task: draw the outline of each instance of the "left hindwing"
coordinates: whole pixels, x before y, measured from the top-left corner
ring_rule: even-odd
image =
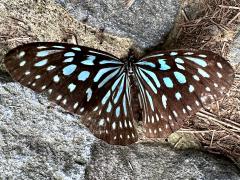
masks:
[[[233,70],[227,61],[220,56],[208,51],[191,51],[179,50],[177,51],[164,51],[156,52],[144,57],[135,63],[134,69],[142,97],[142,103],[144,107],[144,111],[143,115],[144,119],[144,125],[147,137],[166,137],[171,133],[180,128],[185,118],[195,113],[202,107],[206,107],[215,100],[217,100],[223,97],[225,91],[229,89],[233,81],[234,75]]]

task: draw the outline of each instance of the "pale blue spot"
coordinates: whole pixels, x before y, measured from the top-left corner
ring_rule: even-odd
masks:
[[[158,61],[160,65],[160,70],[164,70],[163,71],[171,69],[172,68],[168,65],[167,65],[165,60],[167,59],[159,59]]]
[[[204,77],[209,78],[210,77],[208,73],[202,69],[200,68],[198,68],[198,73],[202,75]]]
[[[88,103],[91,98],[92,96],[92,89],[90,88],[88,88],[86,92],[87,94],[87,101]]]
[[[152,98],[148,91],[146,91],[146,92],[148,99],[149,102],[151,107],[152,111],[154,111],[153,99]]]
[[[118,101],[123,91],[125,79],[125,74],[121,80],[121,84],[118,90],[116,97],[114,99],[114,103],[115,105]]]
[[[207,65],[206,61],[203,60],[198,58],[192,57],[184,57],[187,59],[203,67],[206,67]]]
[[[180,100],[182,97],[180,93],[178,92],[174,94],[176,95],[175,96],[177,100]]]
[[[154,81],[157,87],[160,88],[160,83],[157,77],[154,72],[141,68],[140,69],[146,73],[150,76],[151,76],[151,77]]]
[[[173,84],[172,80],[168,77],[164,77],[166,78],[163,78],[163,80],[165,84],[168,88],[173,88]]]
[[[72,57],[66,59],[62,62],[66,63],[71,62],[75,59]]]
[[[77,51],[81,51],[82,50],[78,47],[74,47],[70,49]]]
[[[186,69],[182,66],[183,65],[178,64],[176,64],[179,69],[184,70]]]
[[[120,115],[120,107],[118,106],[115,111],[116,115],[116,117],[119,117]]]
[[[36,56],[39,57],[44,57],[48,55],[50,51],[51,50],[44,50],[46,51],[42,51],[38,52]]]
[[[94,65],[93,61],[96,59],[96,56],[88,55],[87,59],[81,62],[82,64],[87,65]]]
[[[163,93],[162,98],[162,103],[165,109],[166,109],[167,105],[167,98]]]
[[[182,73],[178,72],[174,72],[174,74],[177,80],[180,84],[182,84],[186,83],[186,78]]]
[[[206,56],[208,55],[200,54],[197,56],[204,58],[208,57]]]
[[[112,107],[112,105],[110,101],[109,103],[106,111],[109,113],[111,111]]]
[[[191,94],[194,90],[194,88],[191,84],[189,87],[189,91]]]
[[[113,67],[115,68],[111,67],[109,68],[104,68],[98,71],[98,72],[94,78],[94,82],[98,82],[101,77],[106,73],[112,70],[114,70],[118,68],[119,67]]]
[[[171,52],[170,54],[171,56],[175,56],[179,53],[175,52]]]
[[[103,105],[106,103],[109,98],[111,93],[110,90],[109,90],[105,96],[103,98],[101,102]]]
[[[135,64],[142,65],[143,65],[155,68],[156,66],[154,63],[145,61],[142,61]]]
[[[143,80],[144,78],[144,80],[151,88],[154,93],[157,94],[157,90],[153,84],[152,83],[150,79],[144,74],[142,70],[139,70],[140,73],[142,77]]]
[[[140,60],[142,60],[150,58],[163,56],[166,54],[155,54],[147,56]]]
[[[100,64],[124,64],[120,61],[112,60],[103,60],[98,63]]]
[[[99,82],[98,88],[101,88],[103,86],[110,80],[115,76],[116,76],[116,73],[117,75],[120,69],[118,67],[118,69],[114,71],[110,74],[104,79],[103,80],[100,84]]]
[[[75,90],[76,86],[76,85],[72,83],[68,85],[68,88],[70,92],[73,92]]]
[[[66,75],[70,75],[71,74],[76,70],[77,66],[74,64],[70,64],[72,65],[69,65],[64,68],[63,69],[63,74]]]
[[[123,107],[125,116],[127,116],[127,111],[126,98],[124,94],[123,101]]]
[[[57,75],[56,74],[53,78],[53,81],[57,83],[58,82],[60,81],[60,77]]]
[[[57,46],[52,46],[53,48],[64,49],[66,47],[62,46],[59,46],[55,45]]]
[[[89,71],[82,71],[78,76],[78,80],[83,81],[84,81],[89,77],[90,73]]]
[[[48,61],[48,59],[43,59],[45,60],[39,61],[39,62],[34,64],[35,67],[40,67],[46,65]]]
[[[175,58],[175,62],[178,63],[183,64],[184,62],[184,60],[180,58]]]
[[[70,57],[75,56],[75,53],[73,52],[68,52],[64,54],[64,57]]]
[[[201,79],[196,75],[193,75],[193,78],[198,81]]]

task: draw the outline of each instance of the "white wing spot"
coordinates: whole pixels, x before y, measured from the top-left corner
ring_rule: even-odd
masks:
[[[77,108],[79,103],[77,102],[76,102],[73,107],[75,110]]]
[[[154,116],[152,116],[152,123],[156,122],[155,121]]]
[[[20,66],[24,66],[26,63],[26,61],[23,61],[19,63]]]
[[[80,110],[80,112],[83,112],[84,110],[83,106]]]
[[[206,91],[210,92],[212,90],[208,87],[204,88],[206,89]]]
[[[193,75],[193,78],[197,81],[201,80],[200,79],[197,75]]]
[[[165,126],[165,129],[168,129],[169,127],[167,123]]]
[[[56,66],[51,65],[47,67],[47,71],[50,71],[56,68]]]
[[[58,95],[56,99],[56,100],[60,100],[62,97],[62,95]]]
[[[68,103],[67,102],[67,99],[65,99],[61,102],[64,104]]]
[[[41,87],[42,90],[46,89],[46,85],[45,85]]]
[[[35,79],[40,79],[41,77],[41,75],[37,75],[36,74]]]
[[[222,74],[218,72],[217,71],[217,76],[220,78],[222,78]]]
[[[33,83],[32,86],[35,87],[36,85],[36,83]]]
[[[218,61],[217,66],[222,69],[223,68],[221,63],[219,62]]]
[[[172,120],[172,118],[169,114],[169,118],[168,116],[169,120]]]
[[[21,51],[18,56],[20,58],[21,58],[25,55],[25,51]]]
[[[159,117],[157,113],[156,116],[157,122],[159,122]]]
[[[25,75],[29,75],[30,73],[30,71],[26,71],[25,74]]]
[[[163,130],[160,128],[158,128],[159,132],[161,132]]]
[[[193,109],[188,105],[187,104],[187,109],[190,111]]]
[[[99,124],[98,122],[99,126],[103,126],[105,124],[105,120],[104,119],[100,119]]]
[[[195,102],[198,107],[200,104],[197,100],[196,100]]]
[[[218,84],[216,83],[213,84],[215,85],[213,86],[218,87]]]
[[[167,103],[167,98],[163,93],[162,98],[162,103],[165,109],[166,109]]]
[[[178,113],[177,115],[176,111],[173,111],[174,116],[177,117],[178,117]]]
[[[186,113],[186,109],[184,107],[183,109],[183,113],[185,114]]]
[[[50,95],[52,93],[52,89],[49,89],[48,92]]]
[[[158,133],[157,132],[156,128],[154,131],[154,134]]]
[[[116,123],[114,121],[112,124],[112,129],[115,130],[116,128]]]
[[[53,80],[56,84],[57,83],[60,81],[60,77],[57,75],[56,74],[53,78]]]
[[[98,110],[98,106],[96,106],[93,110],[93,111],[97,111]]]

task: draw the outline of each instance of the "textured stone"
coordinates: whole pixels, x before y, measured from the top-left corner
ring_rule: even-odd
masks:
[[[125,0],[116,1],[110,0],[91,0],[93,1],[85,0],[78,1],[72,0],[55,0],[64,6],[68,11],[71,14],[80,21],[85,21],[87,18],[87,24],[100,29],[103,28],[107,32],[109,32],[115,35],[127,37],[134,39],[135,43],[140,47],[145,48],[153,46],[163,42],[165,37],[166,37],[173,26],[175,18],[178,12],[179,6],[179,1],[175,0],[153,0],[135,1],[133,5],[127,10],[125,3],[124,5]]]
[[[234,63],[240,63],[240,30],[239,32],[236,36],[234,41],[231,45],[230,47],[230,51],[228,56],[230,61]]]
[[[32,91],[11,80],[5,73],[0,72],[0,179],[85,179],[189,179],[226,179],[236,180],[240,178],[239,173],[237,169],[232,162],[221,157],[208,154],[197,151],[175,151],[174,149],[159,143],[143,143],[143,142],[126,147],[108,145],[97,139],[83,126],[79,122],[79,116],[68,113],[58,106],[52,106],[53,104],[48,101],[44,95],[38,95]]]

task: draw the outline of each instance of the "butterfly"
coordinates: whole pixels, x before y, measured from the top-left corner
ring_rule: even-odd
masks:
[[[207,108],[209,104],[222,98],[233,82],[234,72],[229,63],[222,57],[210,51],[198,50],[177,50],[155,51],[138,59],[133,56],[129,56],[126,60],[120,59],[109,53],[87,47],[64,43],[46,42],[36,42],[19,46],[11,50],[6,54],[4,62],[7,69],[13,79],[37,92],[47,92],[49,100],[53,101],[68,111],[82,116],[82,123],[97,137],[110,144],[119,145],[128,145],[138,141],[137,125],[133,111],[133,100],[132,84],[135,84],[140,94],[139,99],[142,109],[142,122],[146,137],[153,138],[163,138],[167,137],[181,127],[185,119],[194,114],[201,108]]]

